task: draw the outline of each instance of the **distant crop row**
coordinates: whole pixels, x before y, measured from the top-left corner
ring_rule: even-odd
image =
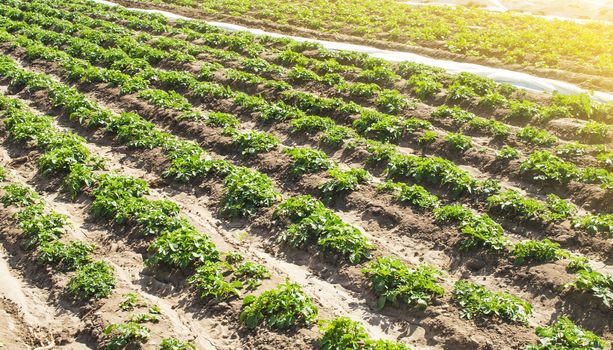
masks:
[[[558,160],[554,157],[543,154],[548,157],[544,160],[550,163],[556,161],[556,165],[549,166],[544,174],[535,173],[535,177],[546,179],[556,179],[560,181],[564,181],[576,175],[576,171],[570,167],[569,169],[568,164]],[[160,106],[171,107],[176,106],[174,100],[180,101],[179,96],[173,97],[160,91],[154,94],[154,90],[149,90],[141,92],[141,96]],[[163,79],[167,79],[167,84],[171,84],[171,86],[175,86],[178,84],[186,84],[198,91],[198,87],[193,85],[193,81],[188,80],[189,77],[180,75],[176,76],[168,75]],[[531,170],[529,169],[540,169],[542,161],[541,160],[531,159],[531,161],[526,163],[524,168],[526,172]],[[313,130],[313,127],[328,129],[329,127],[324,124],[320,127],[316,125],[310,126],[307,124],[302,124],[305,126],[300,126],[296,122],[296,131],[308,131],[309,129]],[[591,176],[597,179],[602,179],[604,182],[607,178],[608,173],[601,174],[598,172],[594,172],[590,171]],[[273,109],[270,111],[275,113],[270,116],[276,116],[275,119],[278,119],[279,112],[283,116],[283,108],[281,105],[277,110]],[[330,137],[343,135],[336,132],[336,128],[329,130],[332,135],[328,136]],[[211,93],[216,94],[214,85],[206,88]],[[237,142],[240,143],[244,136],[237,135]],[[309,119],[304,119],[305,122],[311,123],[317,120],[309,121]],[[252,140],[251,137],[248,141],[252,143],[258,140]],[[268,113],[263,113],[263,117],[267,117]],[[261,109],[259,102],[256,108]],[[160,77],[161,72],[155,74]],[[564,170],[564,173],[560,175],[561,170]],[[183,79],[184,80],[175,80],[178,78]],[[149,73],[149,77],[154,76]],[[256,100],[248,102],[251,103],[256,102],[254,101]],[[194,117],[188,113],[187,113],[190,117]],[[181,104],[185,105],[186,101]],[[128,64],[127,60],[124,64]],[[199,85],[204,87],[207,85]],[[292,113],[290,110],[288,113]],[[340,131],[343,129],[337,129]],[[451,142],[454,139],[450,139]]]

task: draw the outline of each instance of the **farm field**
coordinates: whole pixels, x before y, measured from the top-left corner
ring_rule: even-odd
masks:
[[[0,0],[0,326],[0,349],[106,349],[610,349],[613,338],[613,104],[593,102],[588,95],[551,95],[529,92],[468,73],[451,75],[438,68],[407,62],[395,64],[353,52],[325,50],[317,44],[222,30],[197,20],[175,20],[82,0]]]
[[[610,24],[597,22],[582,24],[561,20],[554,20],[511,12],[494,12],[472,7],[428,6],[417,6],[394,0],[378,0],[358,1],[348,0],[332,1],[274,0],[270,1],[254,0],[219,0],[211,1],[189,0],[118,0],[120,4],[131,7],[157,8],[193,18],[235,23],[279,33],[292,34],[304,37],[361,44],[387,49],[413,52],[431,57],[476,63],[522,71],[544,77],[568,81],[593,90],[613,91],[613,69],[612,52],[613,28]],[[547,2],[551,7],[562,8],[563,3],[559,2]],[[530,7],[526,4],[519,4],[523,7]],[[573,6],[581,6],[577,1]]]

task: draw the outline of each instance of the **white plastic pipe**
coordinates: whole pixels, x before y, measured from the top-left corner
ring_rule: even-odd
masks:
[[[391,62],[409,61],[442,68],[452,74],[463,72],[469,72],[480,76],[489,78],[499,83],[507,83],[527,90],[552,93],[550,92],[557,91],[563,94],[591,93],[594,100],[601,102],[613,101],[613,94],[605,92],[595,91],[591,92],[568,82],[539,77],[525,73],[475,64],[459,62],[448,60],[435,59],[409,52],[394,51],[347,43],[327,41],[268,32],[263,30],[250,28],[230,23],[207,21],[208,24],[230,31],[246,31],[256,35],[268,35],[274,37],[290,38],[300,42],[307,41],[320,43],[324,48],[331,50],[345,50],[365,53],[373,57],[384,59]],[[157,13],[171,19],[179,19],[192,20],[194,19],[165,11],[150,9],[128,8],[130,10],[151,13]],[[92,0],[95,2],[111,6],[119,6],[113,2],[105,0]]]

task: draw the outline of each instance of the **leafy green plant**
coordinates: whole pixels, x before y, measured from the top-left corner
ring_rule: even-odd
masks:
[[[247,168],[241,167],[237,167],[224,180],[225,189],[222,201],[222,212],[234,216],[247,216],[254,215],[259,208],[271,206],[277,199],[279,195],[275,189],[272,180],[265,175]]]
[[[358,263],[370,257],[370,251],[373,247],[358,229],[342,221],[338,216],[328,209],[319,201],[309,196],[298,196],[289,198],[280,204],[275,211],[274,216],[275,218],[291,222],[287,230],[279,235],[278,240],[293,247],[301,247],[307,244],[316,242],[322,248],[339,254],[347,258],[353,263]]]
[[[563,160],[547,151],[535,151],[520,165],[520,172],[530,174],[534,180],[546,182],[552,182],[565,183],[577,177],[578,171],[574,164],[563,161]]]
[[[427,130],[423,132],[423,133],[418,139],[417,141],[420,146],[424,147],[428,145],[433,143],[437,139],[438,135],[436,131]]]
[[[160,344],[159,350],[196,350],[196,348],[194,344],[190,341],[182,341],[175,338],[164,338]]]
[[[479,247],[484,247],[499,251],[504,249],[509,244],[509,240],[504,234],[502,227],[488,216],[484,214],[485,215],[470,215],[466,218],[460,224],[461,233],[467,237],[461,242],[461,248],[467,250]]]
[[[586,214],[586,215],[578,217],[573,218],[572,222],[572,226],[575,228],[584,230],[592,234],[609,234],[613,233],[613,214],[606,214],[598,215]]]
[[[514,121],[521,122],[530,122],[533,118],[537,118],[540,114],[540,110],[538,105],[530,101],[525,100],[520,102],[518,101],[510,101],[510,111],[506,118]]]
[[[236,133],[233,137],[233,142],[239,149],[242,155],[249,155],[249,156],[270,151],[276,148],[281,142],[274,136],[272,134],[255,131],[249,131],[242,133]]]
[[[426,74],[420,74],[418,75],[413,75],[408,79],[407,84],[411,87],[414,94],[418,97],[423,100],[434,97],[437,93],[441,91],[444,85],[438,81],[430,75]]]
[[[555,144],[558,140],[555,136],[551,134],[544,130],[532,127],[529,126],[521,129],[517,134],[517,138],[529,144],[540,146],[551,146]]]
[[[376,189],[380,191],[393,192],[394,198],[402,202],[421,208],[428,209],[437,207],[439,205],[439,201],[438,197],[430,193],[421,186],[417,185],[409,185],[389,180],[378,185]]]
[[[41,200],[40,196],[30,187],[26,185],[20,184],[10,184],[2,188],[4,193],[0,200],[3,204],[5,208],[11,205],[15,205],[21,207],[28,206],[34,204],[39,203]]]
[[[606,343],[595,334],[576,325],[566,316],[560,316],[551,326],[545,327],[537,327],[536,333],[539,338],[539,345],[528,345],[525,350],[550,350],[565,349],[590,350],[605,349]]]
[[[231,114],[218,112],[211,112],[206,115],[205,123],[212,126],[228,128],[237,128],[240,124],[239,120],[235,116]]]
[[[397,114],[402,111],[410,107],[414,106],[414,103],[407,98],[400,94],[398,90],[391,90],[385,89],[379,93],[379,95],[375,101],[375,105],[381,110],[386,113]]]
[[[364,183],[370,179],[370,174],[365,170],[361,168],[352,168],[349,170],[344,171],[338,168],[333,168],[328,172],[332,179],[321,184],[318,187],[326,199],[330,199],[335,195],[342,193],[345,193],[356,190],[359,184]]]
[[[104,334],[110,338],[106,344],[105,349],[108,350],[121,350],[132,344],[139,346],[148,341],[150,334],[149,329],[144,326],[134,322],[128,322],[126,323],[112,324],[104,328]]]
[[[400,350],[410,350],[407,346],[396,342],[370,339],[363,326],[360,322],[354,321],[346,317],[338,317],[332,320],[319,321],[319,328],[323,335],[319,342],[320,342],[323,350]]]
[[[566,250],[560,248],[558,244],[547,239],[541,240],[543,241],[529,240],[523,241],[518,243],[513,246],[511,253],[517,263],[522,264],[528,261],[539,262],[553,262],[565,257],[569,257],[570,253]]]
[[[332,162],[324,152],[309,148],[294,147],[285,149],[284,152],[293,159],[291,170],[292,175],[300,175],[306,173],[314,173],[320,171],[329,169],[333,166]]]
[[[460,317],[470,319],[485,317],[499,318],[509,322],[527,323],[528,318],[532,313],[532,306],[527,302],[517,297],[507,293],[490,291],[481,285],[464,280],[459,280],[454,284],[453,299],[460,308]]]
[[[104,298],[110,295],[116,283],[116,280],[114,276],[114,268],[105,262],[101,261],[95,261],[82,266],[78,268],[75,275],[70,280],[68,284],[68,289],[71,294],[80,299],[87,301],[93,299],[97,299]]]
[[[448,133],[445,140],[452,149],[457,151],[464,152],[473,147],[472,143],[472,139],[468,136],[458,133]]]
[[[137,307],[144,307],[147,305],[145,302],[138,294],[130,292],[131,293],[126,293],[122,295],[123,299],[120,303],[119,305],[119,309],[123,311],[128,311],[132,310]]]
[[[582,128],[577,131],[577,136],[581,137],[582,142],[589,143],[602,143],[606,141],[608,136],[611,129],[609,125],[593,121],[588,121]]]
[[[218,301],[226,300],[240,295],[240,291],[243,287],[243,282],[236,280],[229,282],[224,278],[224,270],[227,267],[224,262],[214,261],[207,261],[197,268],[195,274],[191,276],[188,280],[189,283],[195,286],[198,291],[201,298],[206,300],[211,299]]]
[[[414,267],[409,267],[395,257],[381,257],[369,264],[361,270],[367,275],[378,298],[377,306],[382,309],[387,302],[395,303],[399,301],[411,306],[415,305],[422,308],[426,307],[432,300],[444,294],[444,289],[437,282],[443,273],[433,267],[425,265],[421,265]]]
[[[162,263],[172,267],[184,269],[195,264],[201,264],[208,261],[219,259],[219,253],[214,244],[207,235],[197,232],[193,227],[183,227],[176,230],[163,232],[147,249],[153,254],[145,261],[149,265],[154,265]]]
[[[496,160],[508,161],[510,160],[519,158],[519,151],[511,146],[506,146],[505,144],[499,151],[496,156]]]
[[[287,281],[280,284],[274,289],[265,291],[259,296],[249,295],[244,298],[243,303],[243,309],[240,315],[240,321],[247,327],[253,329],[264,323],[270,328],[282,330],[301,325],[309,325],[314,321],[318,313],[317,307],[313,303],[310,297],[303,292],[301,287],[298,284]]]
[[[79,241],[71,241],[68,243],[64,243],[57,241],[51,241],[53,242],[43,243],[39,248],[37,256],[38,260],[44,263],[51,264],[58,264],[62,269],[69,270],[73,270],[78,268],[91,261],[90,253],[94,251],[95,245]]]
[[[568,283],[563,286],[565,288],[572,288],[581,291],[590,293],[602,300],[603,304],[608,307],[611,307],[611,302],[613,299],[613,276],[603,274],[596,271],[582,269],[578,271],[578,276],[575,281]]]
[[[8,177],[8,173],[6,169],[2,166],[0,166],[0,182],[2,182]]]

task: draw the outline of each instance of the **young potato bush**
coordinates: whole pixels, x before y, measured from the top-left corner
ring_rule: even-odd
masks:
[[[274,186],[271,179],[265,175],[247,168],[242,167],[238,167],[225,178],[224,182],[225,188],[222,201],[223,205],[221,211],[231,216],[250,216],[255,214],[258,209],[271,206],[277,199],[279,195]]]
[[[433,267],[425,265],[421,265],[411,268],[395,257],[381,257],[376,260],[369,263],[362,271],[367,275],[378,298],[377,306],[382,309],[387,302],[395,303],[401,302],[409,306],[417,306],[424,309],[434,298],[444,295],[444,289],[438,285],[438,280],[442,276],[442,272]]]
[[[249,295],[244,298],[243,303],[243,309],[240,315],[240,321],[248,328],[254,329],[263,323],[269,328],[282,330],[298,326],[307,326],[314,322],[318,313],[317,307],[313,303],[310,297],[304,293],[301,287],[298,284],[287,281],[273,289],[265,291],[259,296]]]
[[[75,275],[70,280],[68,284],[68,289],[71,294],[77,298],[86,301],[93,299],[97,299],[104,298],[110,295],[115,286],[116,282],[114,275],[114,268],[105,262],[101,261],[95,261],[82,266],[78,268]]]
[[[531,304],[517,297],[507,293],[490,291],[481,285],[464,280],[458,280],[455,284],[453,294],[453,299],[460,308],[460,317],[470,319],[486,317],[499,318],[505,321],[526,324],[530,315],[532,314],[532,308]]]
[[[360,322],[354,321],[346,317],[338,317],[334,320],[320,321],[319,328],[323,335],[319,341],[323,350],[409,350],[409,348],[403,344],[391,341],[370,339],[363,326]]]
[[[529,262],[536,262],[540,263],[545,262],[553,262],[565,257],[569,257],[570,253],[566,250],[559,248],[559,244],[552,242],[547,239],[541,240],[543,241],[529,240],[523,241],[518,243],[513,246],[511,253],[517,263],[522,264]]]
[[[605,341],[601,339],[595,334],[576,325],[566,316],[561,316],[550,326],[545,327],[537,326],[536,333],[539,338],[539,345],[528,345],[525,350],[548,350],[565,349],[592,350],[605,349],[606,345]]]

